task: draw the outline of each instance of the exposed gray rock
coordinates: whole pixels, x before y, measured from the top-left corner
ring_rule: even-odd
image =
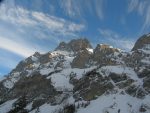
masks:
[[[90,52],[86,49],[81,51],[80,51],[73,60],[71,64],[72,68],[86,68],[86,65],[89,61],[92,55],[90,54],[92,53],[88,53]]]
[[[142,62],[142,60],[149,60],[150,54],[144,51],[149,49],[144,45],[149,43],[149,36],[145,35],[138,40],[133,49],[132,52],[126,53],[121,52],[117,49],[105,44],[98,44],[96,48],[94,49],[93,53],[88,51],[88,48],[93,48],[87,39],[78,39],[72,40],[68,43],[62,42],[58,46],[53,53],[49,52],[45,54],[41,54],[37,52],[23,61],[20,62],[17,66],[4,80],[0,82],[0,104],[8,100],[17,98],[23,96],[21,95],[26,95],[29,101],[33,103],[32,107],[36,109],[42,105],[47,102],[53,105],[59,105],[66,101],[71,95],[77,100],[81,98],[88,101],[95,99],[100,96],[105,94],[112,93],[117,93],[121,91],[120,93],[125,94],[139,98],[143,98],[150,93],[150,66],[147,64]],[[107,70],[104,69],[104,73],[99,72],[99,69],[103,66],[114,66],[119,65],[133,69],[138,76],[138,78],[144,83],[139,85],[136,80],[129,76],[133,76],[127,73],[117,74],[114,72],[110,72],[107,76]],[[74,86],[73,92],[70,90],[61,89],[54,87],[55,81],[52,84],[51,79],[52,75],[54,80],[56,75],[61,75],[65,77],[61,79],[70,79],[70,83]],[[67,70],[69,66],[69,71],[73,68],[78,68],[83,69],[87,67],[95,66],[96,68],[91,70],[86,73],[69,72],[69,74],[63,75]],[[12,79],[14,80],[8,82],[14,84],[13,88],[7,88],[3,85],[4,81]],[[147,110],[147,108],[140,107],[139,111],[143,111]],[[44,73],[45,70],[48,73],[43,75],[40,73]],[[82,78],[80,75],[77,74],[82,74]],[[67,69],[63,72],[63,69]],[[67,65],[68,67],[65,67]]]
[[[75,97],[76,99],[80,97],[81,97],[85,100],[92,100],[96,98],[98,97],[96,96],[100,96],[106,92],[112,90],[114,86],[113,85],[109,80],[109,78],[108,77],[104,77],[98,73],[97,73],[95,69],[94,70],[88,73],[82,78],[77,82],[74,84],[75,88],[74,86]]]
[[[61,42],[57,48],[55,50],[72,51],[76,53],[87,48],[92,48],[91,44],[90,43],[87,39],[83,39],[81,38],[79,39],[74,39],[69,42],[70,43]]]
[[[14,86],[9,92],[6,99],[14,99],[23,95],[25,95],[29,98],[28,99],[34,100],[32,99],[39,98],[51,98],[49,97],[53,96],[57,94],[57,92],[51,84],[51,81],[44,76],[43,76],[38,73],[34,73],[32,76],[26,77],[22,77]]]
[[[58,46],[58,48],[57,46],[55,50],[70,51],[71,51],[71,49],[68,44],[69,43],[61,42],[60,43]]]
[[[132,50],[133,51],[137,50],[138,49],[142,49],[145,45],[150,44],[150,35],[144,35],[138,39],[135,44]]]
[[[104,44],[98,44],[94,50],[93,56],[92,57],[93,61],[95,61],[100,64],[104,63],[110,65],[108,64],[113,64],[113,61],[111,59],[111,55],[115,53],[115,52],[119,52],[119,50],[115,48],[112,48],[111,46]]]

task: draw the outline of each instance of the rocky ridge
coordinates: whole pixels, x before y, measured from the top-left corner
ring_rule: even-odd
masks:
[[[6,76],[0,81],[0,113],[10,113],[15,111],[17,113],[29,112],[30,113],[76,113],[89,113],[93,112],[98,113],[100,112],[105,113],[149,113],[150,111],[150,70],[150,35],[144,35],[136,42],[131,52],[124,52],[110,46],[106,44],[98,44],[94,50],[90,43],[87,39],[76,39],[72,40],[68,43],[62,42],[56,47],[55,51],[49,52],[45,54],[41,54],[37,52],[33,55],[22,61]],[[25,97],[26,103],[24,106],[19,109],[13,106],[23,97]],[[99,105],[102,107],[99,109]]]

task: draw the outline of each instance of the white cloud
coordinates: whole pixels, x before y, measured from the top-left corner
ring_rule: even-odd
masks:
[[[143,31],[149,28],[150,26],[150,1],[148,0],[129,0],[128,5],[128,11],[129,13],[136,12],[143,18],[143,22],[142,31]]]
[[[99,29],[99,31],[102,39],[103,37],[105,41],[105,42],[111,44],[116,47],[126,50],[131,50],[133,47],[135,42],[132,40],[128,38],[124,37],[117,33],[109,29]]]
[[[61,0],[60,3],[61,8],[63,9],[66,15],[71,17],[83,19],[84,17],[84,15],[85,17],[87,13],[96,14],[96,15],[99,19],[103,19],[104,16],[103,11],[103,0],[93,0],[95,1],[91,0]]]
[[[23,9],[24,8],[16,7],[12,7],[10,6],[9,8],[9,6],[5,4],[1,4],[0,11],[1,9],[0,14],[0,19],[4,21],[12,22],[14,24],[20,25],[18,24],[27,26],[30,25],[30,26],[33,25],[37,24],[37,22],[31,19],[30,18],[29,14],[30,15],[28,11]]]
[[[135,10],[138,6],[139,2],[139,0],[130,0],[128,6],[128,11],[131,12]]]
[[[143,25],[143,29],[148,28],[150,27],[150,6],[148,7],[145,17],[146,15],[145,20],[145,21]]]
[[[81,31],[86,27],[82,24],[76,24],[72,22],[67,21],[61,18],[58,18],[54,16],[46,15],[42,13],[37,12],[33,12],[32,15],[35,19],[51,30],[51,31],[60,33],[61,34],[73,34],[75,32]]]
[[[77,36],[77,33],[85,29],[85,27],[83,24],[79,24],[66,20],[62,18],[46,14],[41,12],[31,11],[15,5],[14,4],[13,0],[12,1],[6,0],[7,1],[2,4],[1,3],[0,12],[0,29],[1,33],[0,34],[0,48],[7,50],[24,57],[30,56],[32,54],[36,51],[44,52],[48,51],[47,44],[51,45],[49,49],[50,51],[51,46],[57,43],[61,40],[65,38],[76,36]],[[5,25],[3,27],[3,24],[7,24]]]
[[[47,14],[42,12],[33,11],[24,8],[15,4],[14,0],[5,0],[5,2],[1,4],[0,9],[0,49],[4,50],[4,53],[7,53],[7,55],[1,55],[0,58],[0,66],[3,66],[9,68],[15,67],[18,61],[17,57],[21,58],[31,56],[35,51],[39,51],[41,53],[47,52],[51,50],[56,47],[57,43],[62,40],[66,41],[71,39],[75,36],[78,36],[78,33],[83,31],[85,29],[85,25],[83,24],[73,22],[50,14],[51,13]],[[13,55],[13,58],[11,58],[11,55]],[[9,51],[8,53],[5,51]]]
[[[77,24],[73,22],[65,20],[65,19],[50,15],[41,12],[31,11],[30,11],[21,7],[13,5],[9,6],[9,5],[5,3],[1,5],[0,10],[0,20],[2,20],[6,22],[10,22],[18,26],[36,27],[44,27],[48,29],[49,29],[50,32],[55,33],[55,32],[59,34],[60,35],[75,35],[77,31],[78,32],[81,31],[86,27],[82,24]],[[74,26],[74,28],[79,28],[77,29],[70,29],[70,26]]]
[[[0,48],[5,49],[12,52],[22,56],[25,57],[27,57],[31,55],[35,52],[35,48],[34,50],[33,47],[28,46],[30,45],[24,45],[23,42],[16,42],[16,40],[14,41],[10,39],[8,39],[4,37],[0,37],[0,41],[1,39],[0,44]]]
[[[99,19],[103,19],[104,15],[103,14],[103,0],[95,0],[95,9],[96,13],[99,18]]]
[[[60,3],[61,7],[64,9],[65,13],[71,17],[80,16],[81,16],[81,14],[82,10],[81,5],[78,1],[79,0],[74,1],[76,0],[62,0]]]

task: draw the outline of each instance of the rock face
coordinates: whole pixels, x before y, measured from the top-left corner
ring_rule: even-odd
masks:
[[[144,35],[138,39],[133,48],[132,51],[134,51],[138,49],[141,49],[145,47],[149,44],[150,44],[150,34],[146,35]]]
[[[73,60],[71,64],[72,68],[85,68],[87,63],[88,63],[90,58],[91,58],[91,53],[86,49],[84,50],[83,50],[77,54],[75,58]]]
[[[29,98],[36,98],[42,96],[40,97],[47,98],[53,96],[56,94],[56,90],[54,88],[51,84],[51,81],[47,79],[45,78],[47,77],[42,76],[38,73],[33,74],[31,77],[29,77],[21,78],[14,86],[9,95],[10,95],[10,98],[15,98],[19,97],[23,95],[25,95]]]
[[[115,52],[119,52],[119,50],[108,45],[104,44],[98,44],[94,50],[94,51],[92,59],[98,63],[100,64],[104,63],[109,64],[107,63],[111,63],[111,57],[109,57],[115,53]]]
[[[75,53],[85,49],[88,48],[92,48],[92,47],[88,40],[86,39],[74,39],[69,42],[70,43],[61,42],[57,48],[54,50],[62,50],[71,51],[75,52]]]
[[[94,50],[90,43],[87,39],[74,39],[67,43],[62,41],[55,50],[56,51],[49,52],[45,54],[41,54],[37,52],[31,56],[20,62],[7,76],[0,80],[0,113],[7,113],[16,110],[18,107],[14,109],[13,105],[19,101],[21,97],[26,97],[26,104],[23,103],[21,110],[25,110],[30,113],[74,113],[76,110],[76,113],[90,113],[94,111],[96,113],[102,112],[103,113],[142,113],[140,112],[149,113],[150,111],[150,70],[150,35],[144,35],[136,42],[134,47],[131,52],[123,52],[106,44],[98,44]]]
[[[71,51],[71,47],[70,49],[69,44],[65,43],[66,42],[61,42],[58,47],[57,46],[55,50],[60,50],[65,51],[66,50],[67,51]]]
[[[74,87],[75,97],[76,98],[82,97],[83,99],[88,101],[94,99],[98,97],[96,96],[100,96],[106,92],[112,90],[114,86],[113,85],[109,80],[109,78],[108,77],[104,77],[101,75],[99,75],[101,74],[95,71],[97,70],[94,70],[88,73],[81,79],[76,83],[73,85],[76,87]],[[79,92],[81,93],[78,93]]]

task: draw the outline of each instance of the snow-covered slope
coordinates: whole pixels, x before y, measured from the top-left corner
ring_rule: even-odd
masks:
[[[127,53],[108,45],[104,44],[98,44],[94,50],[87,39],[79,39],[73,40],[68,43],[63,42],[53,51],[45,54],[41,54],[37,52],[31,56],[24,60],[19,63],[16,68],[11,71],[8,75],[0,80],[0,113],[17,113],[21,112],[36,113],[91,113],[99,113],[150,113],[150,55],[150,44],[145,41],[150,39],[148,34],[146,38],[142,39],[142,44],[138,41],[132,51]],[[23,105],[19,108],[16,106],[20,106],[20,100]]]

